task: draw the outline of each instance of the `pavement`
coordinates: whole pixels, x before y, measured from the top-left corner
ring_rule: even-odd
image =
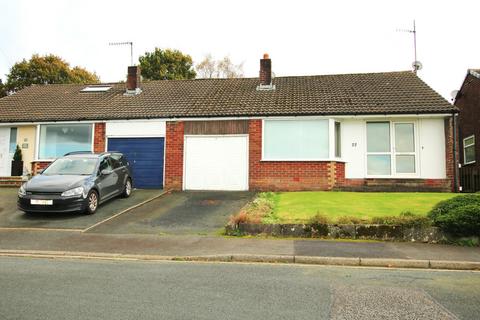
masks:
[[[355,268],[275,264],[223,264],[219,263],[119,261],[55,259],[32,259],[0,257],[0,281],[3,293],[0,305],[1,319],[60,319],[64,320],[83,319],[240,319],[330,319],[334,320],[365,319],[371,320],[382,319],[477,319],[480,312],[480,278],[478,272]]]

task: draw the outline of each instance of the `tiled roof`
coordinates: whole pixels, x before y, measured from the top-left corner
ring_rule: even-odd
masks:
[[[146,81],[142,83],[142,93],[134,96],[124,95],[125,83],[110,84],[113,88],[105,92],[80,92],[86,85],[37,85],[28,87],[13,95],[0,99],[0,122],[10,122],[125,119],[195,117],[273,116],[300,115],[327,115],[437,113],[453,112],[455,108],[410,71],[400,72],[308,76],[278,77],[274,79],[276,90],[262,91],[257,90],[258,78],[180,80]]]

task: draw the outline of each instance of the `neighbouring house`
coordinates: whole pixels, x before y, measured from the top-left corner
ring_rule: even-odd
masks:
[[[459,155],[461,183],[463,191],[475,192],[480,190],[480,145],[476,140],[480,138],[480,70],[470,69],[467,74],[460,89],[456,94],[454,104],[459,110],[458,122],[459,146]]]
[[[272,77],[272,60],[266,55],[260,61],[260,78],[171,80],[141,82],[139,67],[129,67],[127,82],[96,85],[35,85],[0,100],[0,176],[8,176],[11,154],[15,140],[22,148],[25,156],[26,170],[34,174],[65,153],[77,150],[91,150],[97,152],[112,150],[124,152],[133,165],[135,185],[140,188],[165,188],[177,190],[319,190],[452,191],[455,187],[454,126],[455,108],[410,71],[377,73],[306,76]]]

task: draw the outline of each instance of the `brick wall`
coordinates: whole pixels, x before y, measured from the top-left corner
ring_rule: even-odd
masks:
[[[38,172],[39,171],[44,169],[49,166],[51,162],[47,162],[43,161],[44,162],[32,162],[32,171],[31,169],[32,175],[36,175]]]
[[[98,153],[106,151],[105,148],[105,143],[106,139],[105,135],[106,129],[106,124],[104,123],[95,123],[94,126],[94,152]]]
[[[166,125],[165,172],[165,189],[182,190],[183,178],[184,131],[184,122],[167,122]]]
[[[261,161],[262,151],[262,120],[250,120],[249,127],[249,184],[251,190],[268,191],[289,191],[312,190],[330,190],[336,185],[337,181],[344,181],[344,163],[317,161]]]

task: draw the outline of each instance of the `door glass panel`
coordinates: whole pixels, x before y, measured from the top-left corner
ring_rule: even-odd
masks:
[[[390,152],[390,126],[389,122],[368,122],[367,125],[367,152]]]
[[[391,173],[391,159],[390,155],[368,155],[367,158],[367,169],[368,175],[390,175]]]
[[[414,127],[413,123],[395,123],[395,146],[396,152],[415,152],[414,135]]]
[[[415,173],[415,156],[413,155],[397,155],[396,158],[396,172],[399,173]]]
[[[17,143],[17,128],[11,128],[10,131],[10,140],[9,149],[9,153],[13,154],[15,152]]]

